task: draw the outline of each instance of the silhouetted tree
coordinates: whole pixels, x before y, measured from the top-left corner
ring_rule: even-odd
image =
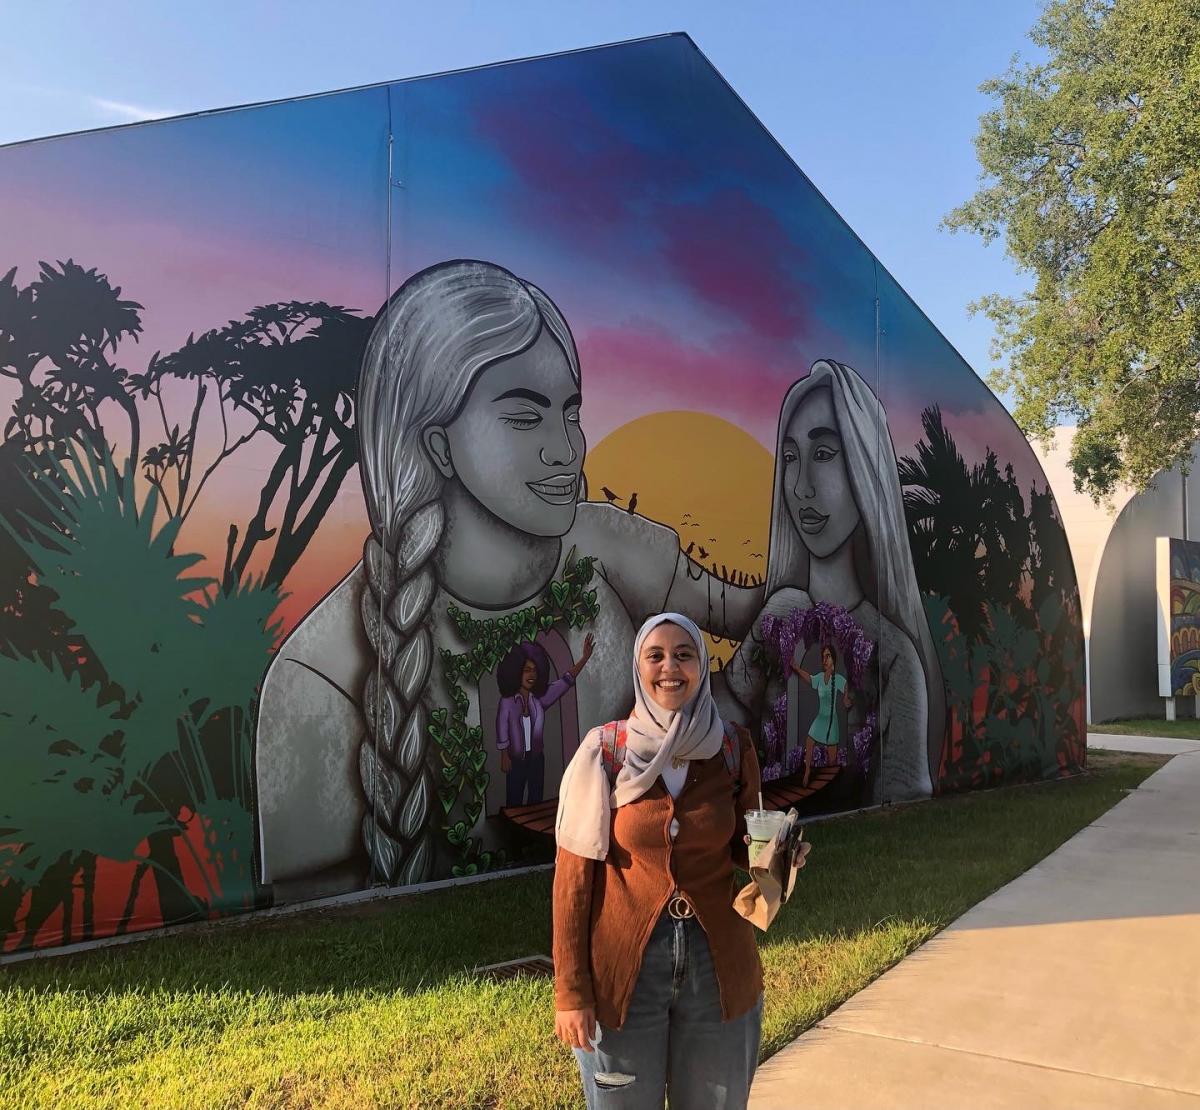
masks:
[[[118,932],[130,922],[144,875],[153,872],[164,920],[180,920],[215,905],[214,890],[200,897],[183,883],[179,853],[195,851],[183,832],[183,814],[201,815],[214,842],[216,865],[238,869],[221,876],[222,899],[245,899],[251,830],[250,749],[255,691],[277,629],[269,619],[278,601],[278,586],[300,557],[357,458],[353,408],[358,369],[371,322],[340,306],[295,301],[259,307],[131,373],[119,362],[122,342],[142,334],[142,305],[122,298],[107,276],[69,261],[41,265],[37,279],[21,288],[14,268],[0,279],[0,380],[13,404],[0,441],[0,666],[27,698],[0,711],[0,731],[10,730],[8,749],[24,742],[21,784],[0,795],[0,922],[16,913],[22,890],[30,895],[24,943],[62,906],[64,939],[72,935],[73,875],[82,876],[82,933],[92,932],[95,858],[123,859],[146,841]],[[217,469],[257,436],[277,444],[275,458],[238,546],[239,526],[231,523],[222,587],[195,599],[199,585],[176,574],[201,556],[175,554],[175,538]],[[29,720],[53,717],[73,746],[28,747]],[[63,780],[61,758],[88,759],[104,770],[103,790],[94,790],[95,774]],[[252,581],[247,565],[259,544],[274,539],[267,574]],[[204,648],[190,657],[158,627],[165,621],[188,642]],[[162,438],[141,451],[145,419],[162,424]],[[94,819],[62,821],[60,817],[94,803]],[[185,392],[187,416],[170,419]],[[73,706],[78,718],[64,724],[61,711]],[[72,702],[63,689],[87,693]]]
[[[943,790],[1040,777],[1081,767],[1084,752],[1073,714],[1082,685],[1078,596],[1067,541],[1048,490],[1030,489],[1029,511],[1010,464],[1001,471],[996,454],[988,447],[982,462],[968,468],[938,410],[934,405],[921,414],[925,437],[899,465],[914,560],[945,681],[952,725],[943,754],[940,777]]]
[[[128,372],[116,362],[119,343],[142,333],[141,304],[121,298],[121,287],[112,285],[104,274],[69,261],[40,264],[38,277],[25,287],[18,286],[15,267],[0,278],[0,376],[17,387],[0,445],[0,487],[4,492],[5,528],[0,528],[0,650],[51,655],[69,672],[90,662],[67,634],[68,624],[51,606],[53,595],[37,582],[29,559],[12,535],[28,540],[31,527],[52,525],[44,503],[32,496],[23,476],[37,470],[43,480],[54,480],[42,461],[63,456],[71,442],[98,454],[112,430],[103,426],[103,410],[114,407],[124,415],[123,435],[134,458],[138,449],[141,419],[128,389]]]
[[[904,456],[898,463],[916,573],[921,585],[947,598],[963,634],[974,640],[979,638],[986,624],[985,606],[987,598],[1009,598],[1019,593],[1029,557],[1029,531],[1023,499],[1010,465],[1001,473],[995,453],[989,447],[982,462],[968,468],[953,439],[945,427],[938,405],[924,409],[921,422],[926,437],[917,445],[916,457]]]
[[[124,339],[137,340],[142,330],[140,303],[120,298],[121,289],[94,268],[85,270],[71,259],[56,264],[40,263],[39,275],[27,288],[17,288],[15,267],[0,280],[0,375],[17,381],[21,389],[5,428],[6,440],[19,432],[30,449],[73,441],[97,450],[114,431],[103,427],[102,411],[109,402],[121,410],[126,420],[129,458],[137,458],[140,444],[140,416],[128,386],[129,372],[116,362],[118,347]]]
[[[150,448],[142,460],[145,476],[158,488],[170,513],[186,519],[217,466],[259,435],[271,438],[279,446],[252,516],[243,529],[230,529],[225,572],[225,588],[241,579],[259,543],[276,540],[265,578],[273,585],[281,583],[304,550],[358,458],[353,415],[358,368],[372,321],[340,306],[294,301],[257,307],[241,319],[189,340],[176,353],[153,357],[145,374],[134,377],[134,387],[142,397],[156,401],[165,438]],[[215,454],[204,460],[197,456],[197,434],[206,400],[211,395],[219,410],[223,438]],[[163,390],[169,378],[195,383],[186,429],[169,421]],[[279,523],[268,525],[275,512]]]

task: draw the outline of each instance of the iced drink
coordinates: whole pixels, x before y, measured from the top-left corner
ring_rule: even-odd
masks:
[[[776,810],[748,810],[746,814],[747,831],[751,839],[749,851],[749,863],[754,866],[759,855],[775,838],[786,819],[786,814]]]

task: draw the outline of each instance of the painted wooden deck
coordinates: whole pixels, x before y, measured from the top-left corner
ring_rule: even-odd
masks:
[[[764,785],[763,794],[764,802],[768,809],[786,810],[812,796],[830,784],[836,778],[840,767],[822,767],[815,770],[807,788],[801,785],[801,774],[797,773]],[[528,833],[553,837],[558,800],[556,796],[535,804],[501,808],[500,816]]]

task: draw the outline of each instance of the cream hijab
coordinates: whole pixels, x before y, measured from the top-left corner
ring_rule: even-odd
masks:
[[[689,618],[677,613],[664,613],[646,620],[635,638],[632,664],[635,708],[627,723],[627,743],[623,764],[612,789],[601,758],[601,728],[591,729],[565,770],[561,782],[555,832],[558,845],[582,857],[604,861],[608,852],[612,810],[634,801],[647,792],[670,762],[709,759],[720,751],[724,728],[711,692],[708,654],[701,631]],[[675,624],[686,632],[696,647],[701,676],[700,688],[679,711],[667,711],[656,704],[642,683],[637,663],[645,640],[651,631],[665,623]]]

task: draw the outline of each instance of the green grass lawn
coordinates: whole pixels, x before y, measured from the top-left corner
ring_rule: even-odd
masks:
[[[1092,732],[1125,735],[1136,735],[1186,739],[1200,739],[1200,719],[1182,719],[1171,722],[1161,718],[1127,718],[1089,725],[1088,729]]]
[[[549,950],[550,875],[541,873],[409,898],[204,931],[76,956],[14,965],[6,969],[0,999],[0,1104],[15,1107],[526,1107],[580,1106],[574,1060],[552,1037],[552,985],[545,979],[491,983],[470,978],[470,967]],[[1025,870],[1118,801],[1163,762],[1160,758],[1093,751],[1089,774],[1070,781],[969,795],[812,825],[808,833],[814,847],[795,897],[761,943],[767,981],[764,1054],[772,1053],[982,898]]]

